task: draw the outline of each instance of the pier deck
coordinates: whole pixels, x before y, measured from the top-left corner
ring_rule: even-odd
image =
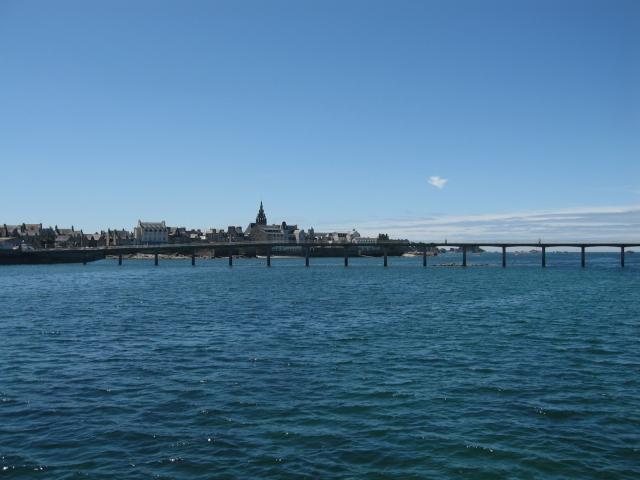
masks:
[[[625,267],[625,249],[632,247],[640,247],[640,242],[564,242],[542,243],[517,242],[416,242],[382,241],[378,243],[366,245],[318,243],[307,242],[303,243],[269,242],[220,242],[177,244],[111,246],[106,247],[36,250],[41,256],[47,252],[55,252],[56,258],[66,251],[69,257],[80,258],[83,263],[117,255],[120,266],[125,255],[145,254],[154,256],[154,261],[157,266],[160,254],[175,253],[191,257],[192,265],[196,266],[196,253],[206,251],[229,257],[229,266],[233,266],[233,256],[243,252],[250,252],[266,256],[266,265],[270,266],[274,248],[279,247],[297,248],[304,253],[305,267],[310,265],[309,257],[312,250],[326,248],[343,249],[345,267],[349,264],[350,253],[362,248],[373,247],[382,250],[383,266],[388,267],[388,250],[400,247],[422,253],[423,266],[427,267],[427,252],[436,248],[458,249],[462,254],[462,266],[467,267],[467,253],[481,247],[498,248],[502,253],[502,267],[507,267],[507,250],[514,248],[525,248],[540,249],[541,266],[546,268],[546,254],[548,248],[567,247],[581,249],[581,267],[586,267],[586,252],[588,248],[606,247],[620,249],[620,266]],[[23,252],[26,257],[31,252]]]

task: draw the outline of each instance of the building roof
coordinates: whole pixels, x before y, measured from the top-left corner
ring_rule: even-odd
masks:
[[[167,229],[165,222],[166,221],[158,222],[143,222],[139,219],[138,225],[139,227],[144,229],[148,231],[166,231]]]
[[[115,229],[109,229],[107,234],[114,235],[114,234],[119,237],[126,236],[130,236],[133,234],[132,233],[125,229],[119,229],[121,230]]]

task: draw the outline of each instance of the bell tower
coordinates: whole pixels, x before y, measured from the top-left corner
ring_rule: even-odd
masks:
[[[259,225],[266,225],[267,223],[267,219],[264,211],[262,202],[260,202],[260,206],[258,214],[256,218],[256,224]]]

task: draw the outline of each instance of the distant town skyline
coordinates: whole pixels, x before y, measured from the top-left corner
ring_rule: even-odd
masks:
[[[640,224],[640,209],[636,207],[608,207],[597,209],[568,209],[556,212],[548,211],[511,213],[505,214],[459,216],[445,215],[415,220],[405,219],[361,222],[354,224],[340,224],[326,225],[300,224],[299,229],[332,232],[357,230],[365,236],[375,237],[379,234],[387,234],[394,238],[402,238],[414,241],[430,241],[439,242],[447,239],[451,241],[528,241],[543,240],[547,242],[573,242],[590,241],[597,242],[620,241],[638,241],[636,226]],[[252,220],[241,220],[225,226],[219,223],[208,225],[191,225],[179,222],[173,223],[159,220],[168,227],[205,230],[211,229],[224,231],[234,226],[244,232],[253,225]],[[128,226],[103,225],[94,229],[88,229],[76,223],[70,223],[71,230],[82,231],[86,234],[111,230],[131,231],[135,229]],[[290,225],[298,225],[293,216],[271,219],[268,224],[279,224],[284,222]],[[70,225],[60,225],[56,222],[52,223],[41,222],[44,227],[68,228]],[[257,219],[264,218],[263,202],[259,203]],[[17,225],[31,222],[13,222]]]
[[[640,28],[640,3],[633,1],[489,1],[484,2],[352,1],[346,2],[232,1],[173,3],[139,2],[4,2],[0,3],[0,159],[4,200],[0,223],[40,223],[96,231],[110,227],[131,229],[139,219],[189,227],[248,226],[261,199],[271,222],[285,221],[322,230],[356,228],[365,235],[381,232],[413,240],[547,239],[626,240],[640,236]]]

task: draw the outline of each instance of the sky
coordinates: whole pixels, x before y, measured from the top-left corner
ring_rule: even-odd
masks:
[[[637,240],[640,235],[640,2],[618,0],[326,1],[60,1],[2,0],[0,8],[0,223],[40,223],[94,230],[132,227],[139,220],[165,220],[169,225],[205,228],[249,224],[263,200],[269,221],[294,223],[319,230],[355,228],[367,235],[382,232],[414,240]]]

